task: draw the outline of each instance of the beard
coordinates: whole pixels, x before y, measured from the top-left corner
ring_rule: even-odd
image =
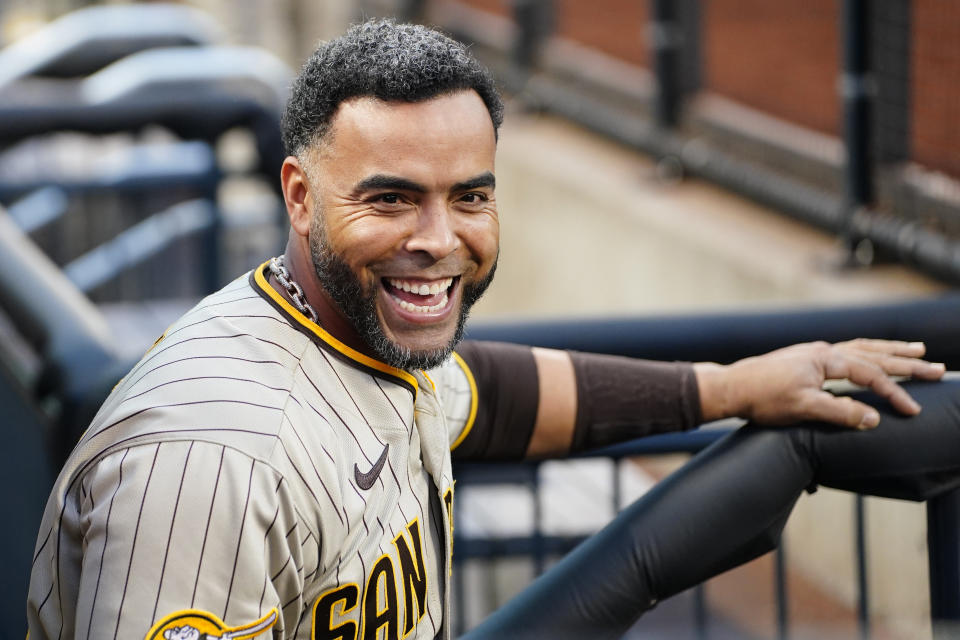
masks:
[[[445,361],[462,338],[471,307],[483,294],[492,282],[496,268],[496,260],[487,275],[479,281],[463,285],[460,309],[454,334],[448,342],[433,349],[414,351],[389,339],[385,332],[376,309],[377,287],[366,290],[354,272],[342,258],[328,246],[320,215],[315,215],[311,223],[310,246],[312,260],[316,274],[321,285],[370,350],[383,362],[398,369],[433,369]]]

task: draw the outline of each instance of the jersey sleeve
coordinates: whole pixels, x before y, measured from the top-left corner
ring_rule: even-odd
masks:
[[[473,407],[469,413],[472,417],[452,440],[453,456],[458,459],[514,460],[523,458],[533,431],[539,399],[538,377],[535,363],[530,346],[484,341],[464,341],[458,348],[454,359],[466,383],[460,382],[461,388],[466,384],[470,389],[470,396]]]
[[[476,383],[471,370],[458,353],[454,353],[441,365],[427,373],[434,385],[442,406],[447,426],[450,449],[455,449],[474,426],[477,408]]]
[[[317,560],[306,550],[320,546],[299,520],[281,479],[273,468],[229,447],[197,440],[143,444],[109,454],[84,475],[80,484],[79,519],[83,553],[75,623],[77,638],[138,638],[191,637],[192,629],[202,637],[220,637],[228,631],[245,638],[269,638],[282,629],[294,629],[301,615],[303,575]]]

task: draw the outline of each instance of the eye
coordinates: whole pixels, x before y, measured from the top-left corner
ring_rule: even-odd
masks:
[[[372,207],[380,211],[393,213],[404,210],[409,206],[410,202],[409,198],[404,196],[404,194],[396,192],[385,192],[383,193],[373,194],[366,200]]]
[[[468,204],[477,204],[489,201],[488,195],[480,192],[470,192],[465,194],[460,198],[461,202]]]

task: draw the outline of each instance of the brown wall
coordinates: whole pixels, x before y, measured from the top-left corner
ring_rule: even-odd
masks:
[[[555,34],[641,67],[646,67],[648,63],[648,49],[644,32],[647,19],[647,2],[643,0],[555,0],[556,19]],[[458,3],[493,14],[508,18],[512,17],[512,0],[458,0]]]
[[[557,34],[561,36],[638,66],[647,67],[649,63],[648,44],[645,32],[648,16],[648,2],[635,0],[560,0],[557,4]]]
[[[458,0],[458,3],[498,15],[508,17],[511,15],[511,5],[509,0]]]
[[[789,121],[829,134],[839,134],[840,112],[836,83],[840,63],[838,9],[838,0],[805,0],[801,2],[772,2],[768,0],[711,0],[703,4],[703,82],[710,90]]]
[[[701,2],[702,52],[702,87],[784,120],[830,135],[841,135],[842,106],[837,90],[841,61],[840,0],[805,0],[801,3],[766,0],[706,0]],[[912,0],[910,142],[913,161],[960,178],[960,3],[940,0]],[[556,34],[640,67],[647,67],[650,63],[645,29],[648,19],[648,2],[641,0],[556,0],[557,13]],[[506,17],[511,15],[511,0],[443,0],[457,2]]]
[[[830,134],[839,133],[840,107],[835,87],[839,67],[838,0],[806,0],[801,3],[760,0],[711,0],[702,4],[704,85],[711,90],[786,120]],[[648,2],[640,0],[557,0],[556,34],[641,67],[649,67],[649,48],[645,31],[648,18]],[[510,16],[510,2],[506,0],[458,0],[462,4],[503,16]]]
[[[929,168],[939,170],[960,178],[960,3],[937,0],[914,0],[913,6],[911,39],[913,47],[911,65],[912,89],[910,99],[911,117],[911,154],[913,160]]]

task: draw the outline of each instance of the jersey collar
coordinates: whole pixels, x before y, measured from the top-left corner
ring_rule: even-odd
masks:
[[[291,304],[270,285],[265,274],[269,261],[266,261],[253,271],[250,278],[251,284],[256,291],[292,321],[294,326],[341,359],[364,368],[381,377],[385,377],[408,387],[416,397],[418,387],[417,377],[408,372],[394,367],[366,355],[346,345],[316,323],[313,322]]]

